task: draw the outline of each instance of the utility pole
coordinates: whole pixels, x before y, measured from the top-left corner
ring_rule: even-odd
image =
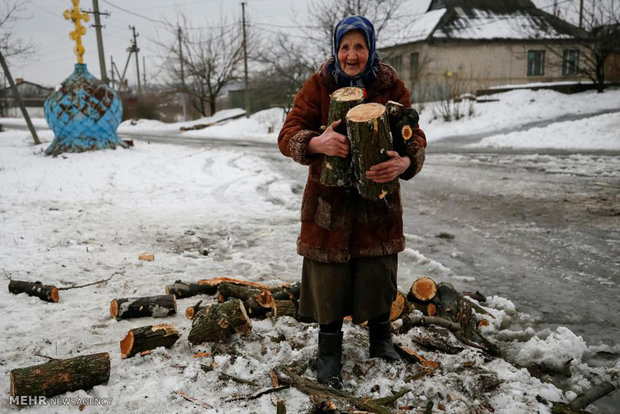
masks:
[[[137,86],[138,96],[142,95],[141,94],[140,72],[139,71],[139,60],[138,53],[140,49],[138,48],[137,43],[137,38],[140,34],[135,32],[135,26],[129,26],[129,27],[132,31],[133,37],[132,46],[127,50],[131,53],[135,53],[136,68],[137,80]]]
[[[583,14],[584,4],[584,0],[580,0],[580,4],[579,19],[579,27],[582,28],[583,26]]]
[[[110,59],[111,60],[110,67],[110,71],[111,77],[110,86],[114,89],[115,89],[115,85],[114,70],[114,64],[113,57],[111,54]]]
[[[243,35],[243,39],[244,61],[244,78],[245,90],[244,94],[245,100],[246,118],[247,116],[249,119],[250,112],[249,87],[248,76],[247,53],[247,37],[246,30],[245,9],[246,3],[242,1],[242,13]]]
[[[98,0],[92,0],[93,6],[93,11],[88,10],[82,11],[86,13],[93,14],[95,23],[96,24],[90,25],[96,29],[96,34],[98,53],[100,68],[101,80],[108,85],[109,81],[105,65],[104,50],[103,46],[102,33],[102,27],[100,20],[100,15],[104,15],[108,18],[110,14],[107,12],[100,12],[99,9]]]
[[[145,56],[143,56],[143,84],[146,90],[147,79],[146,81],[146,71]]]
[[[184,74],[183,50],[182,43],[182,31],[180,27],[178,27],[177,35],[178,37],[179,53],[180,65],[181,87],[182,108],[183,112],[183,121],[187,121],[186,98],[186,90]]]
[[[35,129],[30,118],[28,113],[20,96],[11,74],[0,49],[0,64],[5,75],[8,80],[13,93],[16,100],[17,101],[23,116],[26,122],[30,132],[36,145],[41,144]]]

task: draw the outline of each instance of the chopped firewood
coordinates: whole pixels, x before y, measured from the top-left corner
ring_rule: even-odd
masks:
[[[43,285],[40,281],[34,282],[11,280],[9,283],[8,288],[9,292],[15,294],[25,293],[30,296],[34,296],[48,302],[59,302],[58,287],[51,285]]]
[[[180,337],[179,331],[172,325],[168,324],[159,324],[157,325],[150,325],[130,330],[125,338],[120,342],[121,358],[124,359],[145,351],[149,351],[158,347],[162,346],[167,348],[172,346]]]
[[[11,396],[40,396],[49,397],[68,392],[82,389],[86,390],[98,385],[107,383],[110,375],[110,359],[108,353],[100,353],[61,360],[57,359],[35,366],[15,369],[10,372],[10,390]]]
[[[193,318],[197,312],[206,307],[204,306],[200,306],[202,302],[202,300],[195,305],[187,308],[185,312],[185,315],[187,319],[193,319]]]
[[[297,319],[299,316],[297,312],[297,304],[291,300],[275,300],[272,308],[273,310],[273,316],[277,318],[287,316]]]
[[[352,163],[355,179],[353,183],[362,197],[371,200],[385,199],[385,195],[396,191],[399,183],[396,179],[386,183],[378,183],[366,177],[366,173],[371,167],[388,159],[387,152],[393,149],[392,138],[390,132],[390,127],[385,107],[378,103],[364,103],[356,106],[347,112],[346,116],[347,130],[351,146]]]
[[[267,285],[261,283],[246,281],[238,279],[223,277],[218,278],[204,279],[198,281],[199,284],[217,286],[221,283],[229,283],[237,285],[242,285],[255,287],[261,289],[270,289]],[[278,286],[291,286],[287,283],[284,283]]]
[[[437,292],[437,286],[435,282],[432,278],[426,277],[422,277],[415,280],[412,285],[408,294],[407,298],[411,301],[415,301],[426,302],[432,300],[435,296]]]
[[[195,344],[206,342],[222,342],[227,340],[232,334],[246,334],[250,332],[251,328],[251,323],[243,304],[240,299],[235,299],[219,304],[214,304],[198,312],[193,319],[192,328],[188,337],[190,343]]]
[[[110,315],[117,320],[144,317],[165,317],[176,313],[176,299],[174,295],[162,295],[158,296],[135,298],[125,298],[112,300],[110,304]]]
[[[270,378],[272,383],[273,388],[276,388],[280,386],[277,375],[272,369],[269,373]]]
[[[329,126],[337,120],[341,120],[340,124],[336,127],[335,131],[343,135],[347,136],[346,119],[347,112],[352,108],[360,104],[364,101],[364,92],[361,88],[355,87],[345,87],[336,90],[330,96],[327,124]],[[343,187],[347,187],[352,185],[354,180],[350,153],[347,157],[329,156],[325,156],[323,162],[320,179],[321,184],[332,187],[336,186]]]
[[[393,321],[399,318],[404,314],[410,312],[410,306],[407,302],[405,295],[398,290],[396,298],[393,302],[391,307],[389,321]]]
[[[271,292],[274,300],[287,300],[298,301],[300,296],[301,284],[298,282],[290,285],[286,285],[271,287],[269,289]]]
[[[154,253],[143,253],[139,255],[138,259],[142,261],[154,261]]]
[[[436,369],[439,367],[439,363],[431,360],[428,360],[421,355],[410,349],[403,346],[399,344],[395,344],[394,348],[399,355],[408,362],[413,363],[418,363],[423,366],[427,367],[431,369]]]
[[[174,294],[178,298],[185,298],[201,294],[205,294],[212,295],[217,292],[217,287],[209,285],[197,283],[189,283],[178,280],[174,284],[168,285],[165,289],[167,294]]]
[[[427,305],[427,310],[426,314],[429,316],[435,316],[437,312],[437,310],[436,305],[435,305],[431,303]]]

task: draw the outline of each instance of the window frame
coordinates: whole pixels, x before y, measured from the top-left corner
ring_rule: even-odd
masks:
[[[527,51],[527,76],[544,76],[545,72],[545,50],[536,49],[532,49]]]
[[[573,76],[579,74],[579,61],[580,53],[579,49],[566,49],[563,51],[562,72],[562,76]]]

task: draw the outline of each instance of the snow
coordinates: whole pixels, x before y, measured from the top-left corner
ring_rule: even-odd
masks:
[[[498,13],[485,10],[475,9],[468,10],[468,13],[460,12],[456,8],[458,16],[453,20],[448,27],[436,30],[433,34],[433,38],[472,39],[478,40],[487,39],[520,39],[524,40],[540,38],[551,39],[568,39],[572,36],[557,31],[541,18],[525,12],[505,13]]]
[[[271,283],[299,279],[301,261],[294,251],[300,205],[300,188],[295,180],[272,165],[253,148],[218,149],[152,144],[136,139],[135,148],[47,157],[42,152],[52,139],[51,131],[39,131],[43,144],[35,147],[26,131],[9,130],[0,133],[0,266],[2,278],[37,281],[64,287],[111,279],[93,286],[60,291],[60,302],[53,304],[0,288],[0,343],[5,343],[0,360],[0,387],[8,393],[10,370],[46,362],[46,357],[63,358],[109,351],[112,372],[108,384],[62,395],[71,398],[110,398],[112,412],[246,413],[274,412],[276,399],[285,399],[288,412],[307,412],[312,407],[307,396],[292,388],[251,400],[234,400],[271,387],[270,369],[296,361],[300,366],[312,361],[317,349],[317,326],[286,318],[253,321],[251,334],[233,338],[229,344],[191,346],[186,339],[192,324],[184,317],[184,309],[200,300],[214,304],[215,297],[203,296],[178,300],[178,314],[164,318],[114,321],[109,315],[109,302],[116,298],[164,294],[164,286],[179,279],[189,281],[221,276]],[[391,364],[367,358],[367,331],[362,327],[345,323],[344,362],[345,392],[377,399],[405,388],[412,390],[396,404],[423,409],[428,401],[443,404],[446,413],[470,413],[486,400],[499,413],[551,412],[546,401],[567,401],[598,381],[617,381],[618,361],[595,368],[586,362],[593,354],[619,351],[608,346],[591,346],[565,327],[539,330],[530,316],[520,312],[508,298],[493,296],[483,306],[492,316],[483,332],[501,344],[508,360],[489,359],[471,347],[454,356],[419,349],[410,336],[428,334],[422,327],[395,336],[395,340],[442,364],[435,373],[413,382],[406,379],[420,369],[414,364]],[[428,110],[423,111],[421,123],[432,143],[443,135],[490,131],[569,114],[580,115],[618,109],[619,91],[613,89],[603,94],[562,95],[551,91],[515,91],[492,96],[500,101],[476,106],[476,115],[451,123],[430,119]],[[551,124],[539,129],[495,135],[479,145],[572,148],[581,136],[582,148],[618,150],[618,112]],[[274,148],[283,110],[273,109],[200,130],[181,132],[174,126],[147,122],[123,126],[123,130],[138,133],[175,131],[178,136],[269,142]],[[118,343],[130,329],[155,323],[172,323],[183,336],[171,349],[155,349],[150,355],[121,359]],[[432,275],[439,281],[461,281],[469,278],[409,247],[402,261],[416,265],[398,270],[405,279],[415,271]],[[570,360],[570,377],[562,388],[531,376],[526,369],[514,366],[538,364],[560,369]],[[178,390],[214,408],[205,409],[176,395]],[[50,412],[50,406],[22,408],[23,413]],[[256,382],[256,387],[226,379],[223,374]],[[154,262],[138,261],[139,253],[155,252]],[[101,412],[109,407],[85,406],[84,413]],[[76,412],[76,406],[56,407],[54,412]],[[10,411],[8,398],[0,400],[0,411]],[[315,370],[311,364],[303,373],[312,379]],[[533,162],[539,162],[544,155],[532,154]],[[194,357],[197,352],[211,352],[210,356]],[[611,130],[601,140],[593,136]],[[544,143],[527,136],[545,137]]]
[[[445,9],[439,9],[413,16],[410,21],[410,24],[405,27],[400,28],[401,30],[384,42],[380,41],[378,47],[379,49],[397,45],[401,45],[424,40],[429,37],[447,10]]]

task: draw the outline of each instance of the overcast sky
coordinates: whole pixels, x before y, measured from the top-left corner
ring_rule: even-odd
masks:
[[[146,59],[147,81],[160,73],[162,57],[167,54],[156,42],[174,42],[173,34],[169,33],[163,21],[175,22],[179,9],[192,18],[195,26],[210,27],[221,24],[222,15],[228,25],[241,21],[241,2],[236,0],[99,0],[100,11],[111,13],[108,18],[102,16],[104,46],[108,75],[110,68],[110,55],[121,72],[127,59],[127,49],[130,45],[131,33],[129,26],[134,25],[139,34],[138,43],[140,50],[140,67],[142,72],[142,56]],[[59,84],[72,72],[76,58],[73,52],[74,42],[70,40],[68,34],[74,26],[62,16],[64,10],[71,7],[71,0],[29,0],[23,15],[26,19],[19,22],[13,31],[22,38],[28,39],[35,45],[36,53],[28,60],[10,61],[13,78],[20,77],[33,82],[49,86]],[[299,31],[294,25],[294,18],[303,21],[303,16],[312,0],[247,0],[246,15],[253,28],[267,38],[272,32],[285,31],[292,33]],[[95,33],[90,20],[83,41],[85,52],[84,59],[90,71],[96,76],[100,76]],[[406,12],[411,14],[424,11],[431,0],[408,0]],[[128,70],[129,83],[135,83],[135,63],[132,58]],[[535,4],[549,11],[554,0],[534,0]],[[92,9],[92,0],[80,0],[81,9]],[[580,0],[557,0],[561,7],[566,7]]]

